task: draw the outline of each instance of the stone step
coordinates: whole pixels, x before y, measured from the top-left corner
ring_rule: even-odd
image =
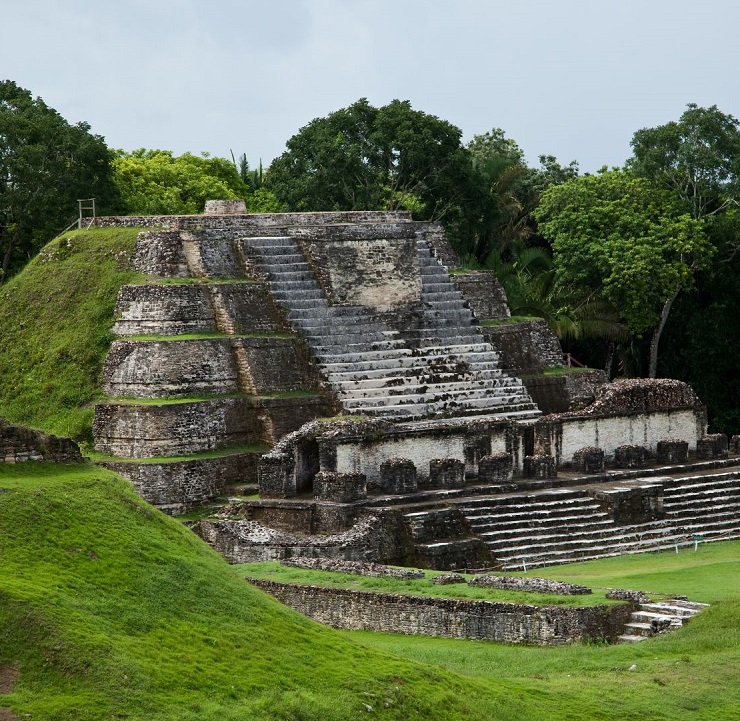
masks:
[[[498,361],[500,355],[487,344],[467,344],[458,346],[426,346],[412,349],[405,347],[394,349],[388,349],[396,353],[396,357],[407,357],[417,359],[423,362],[429,359],[441,358],[449,362],[465,361],[469,359],[473,362],[484,361]],[[317,354],[323,363],[360,363],[380,356],[376,355],[363,358],[364,353],[360,351],[348,351],[345,353]],[[393,357],[389,351],[387,358]]]
[[[309,307],[303,308],[291,306],[288,315],[289,319],[299,321],[305,319],[330,319],[340,318],[345,322],[365,323],[375,315],[368,309],[360,309],[349,306],[329,306],[327,302],[326,305],[314,305]]]
[[[644,641],[648,637],[638,635],[626,634],[622,634],[617,637],[618,641],[625,643],[632,643]]]
[[[645,638],[652,636],[652,627],[650,623],[647,623],[635,621],[630,621],[624,625],[624,633],[628,636]]]
[[[279,278],[282,275],[287,273],[304,272],[312,273],[310,267],[305,260],[300,260],[293,262],[288,262],[282,258],[279,262],[271,262],[262,265],[262,269],[271,277]]]
[[[243,239],[244,243],[249,246],[262,249],[289,248],[296,248],[297,245],[291,236],[263,236],[261,237],[247,237]]]
[[[490,393],[504,390],[508,388],[517,388],[517,386],[507,386],[499,383],[495,380],[476,380],[471,383],[467,382],[453,381],[445,383],[408,384],[374,387],[348,387],[346,381],[333,387],[346,399],[353,398],[379,398],[427,394],[431,393],[435,394],[450,393],[459,391],[468,392],[472,390]]]
[[[460,374],[453,372],[448,373],[432,373],[425,375],[416,374],[387,376],[383,375],[371,378],[344,380],[335,381],[335,386],[343,391],[356,390],[371,391],[369,390],[396,389],[406,386],[415,386],[433,383],[455,383]],[[497,371],[486,370],[476,374],[475,378],[471,382],[481,387],[490,387],[504,388],[513,387],[521,387],[518,379],[503,375]]]
[[[424,404],[404,404],[396,406],[388,406],[379,408],[355,409],[355,413],[376,418],[393,418],[407,421],[425,419],[472,416],[502,417],[509,418],[532,418],[539,415],[539,410],[532,407],[531,403],[521,403],[498,406],[489,402],[482,404],[477,404],[472,401],[468,404],[453,404],[446,402],[439,402]]]
[[[346,372],[360,373],[367,371],[386,369],[391,370],[403,368],[416,368],[424,370],[456,371],[462,375],[469,374],[472,368],[496,370],[498,357],[494,352],[473,353],[462,356],[452,355],[448,356],[431,354],[419,355],[407,355],[393,352],[397,355],[389,355],[385,358],[362,360],[358,358],[352,361],[324,362],[323,365],[326,370],[339,373]]]
[[[592,535],[607,531],[611,533],[617,532],[626,537],[635,538],[634,534],[626,533],[622,534],[621,529],[613,523],[611,519],[600,514],[590,514],[585,511],[583,515],[573,516],[567,515],[557,518],[543,520],[539,522],[503,524],[471,524],[471,528],[475,531],[476,535],[491,541],[503,541],[519,540],[523,537],[532,538],[561,538],[565,534],[577,534]]]
[[[342,400],[344,406],[348,409],[372,409],[409,404],[424,403],[428,405],[436,403],[456,404],[467,407],[490,407],[521,403],[521,394],[499,394],[494,396],[483,391],[479,393],[467,390],[436,393],[434,386],[430,386],[428,392],[402,395],[382,395],[375,397],[358,397],[343,395]]]
[[[672,616],[689,618],[704,610],[710,606],[709,604],[689,601],[681,599],[671,599],[670,601],[662,602],[654,602],[641,604],[641,609],[649,611],[651,610],[657,613],[664,613]]]
[[[433,303],[450,301],[455,300],[465,300],[464,296],[452,284],[444,288],[437,291],[431,291],[423,290],[420,297],[423,303]]]
[[[294,271],[273,270],[268,272],[270,283],[274,282],[277,284],[288,282],[307,281],[315,282],[313,274],[308,268]]]
[[[292,304],[299,302],[322,301],[328,303],[323,293],[319,288],[307,290],[283,291],[272,291],[273,297],[282,303],[288,301]]]

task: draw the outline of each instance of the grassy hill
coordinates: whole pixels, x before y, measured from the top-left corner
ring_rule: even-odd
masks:
[[[127,262],[140,229],[114,228],[67,232],[46,246],[22,272],[0,287],[0,379],[0,416],[12,422],[85,441],[91,440],[92,404],[100,395],[100,375],[104,359],[112,339],[110,332],[117,294],[123,284],[142,280],[143,276],[130,270]]]
[[[579,566],[557,568],[551,575],[577,582],[641,586],[649,590],[692,591],[691,596],[716,603],[681,632],[633,646],[575,646],[563,648],[519,648],[487,643],[340,632],[324,628],[289,611],[244,582],[240,574],[178,522],[154,510],[136,496],[125,481],[92,465],[64,466],[30,463],[0,466],[0,681],[19,674],[12,692],[0,695],[0,718],[32,718],[38,721],[91,721],[100,719],[224,721],[248,719],[345,720],[369,713],[386,719],[495,719],[499,721],[622,719],[626,718],[683,721],[735,719],[740,697],[736,672],[740,658],[739,545],[735,543],[706,545],[698,552],[617,559],[613,573],[605,561],[590,572]]]
[[[327,721],[354,718],[372,705],[375,716],[391,719],[496,719],[499,695],[481,682],[368,649],[291,612],[245,582],[240,574],[182,525],[147,506],[124,481],[94,466],[0,465],[0,669],[17,669],[20,677],[9,695],[0,695],[0,708],[10,708],[17,718],[56,721],[89,721],[101,719],[179,720],[286,719]]]

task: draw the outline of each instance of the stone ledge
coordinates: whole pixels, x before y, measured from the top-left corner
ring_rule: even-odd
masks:
[[[296,585],[246,578],[249,582],[273,596],[289,607],[321,623],[337,628],[482,640],[531,645],[556,645],[597,639],[615,641],[621,633],[633,609],[631,605],[580,607],[537,607],[531,605],[367,592]]]

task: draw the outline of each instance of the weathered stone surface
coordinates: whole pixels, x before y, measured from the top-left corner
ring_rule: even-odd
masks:
[[[188,277],[190,274],[179,231],[171,230],[156,230],[143,232],[139,234],[131,260],[131,267],[139,272],[158,277]]]
[[[517,591],[561,595],[583,595],[593,593],[589,587],[541,578],[531,577],[517,577],[488,575],[480,575],[474,577],[467,582],[472,586],[486,587]]]
[[[243,214],[247,214],[246,202],[242,199],[237,199],[233,200],[207,200],[205,204],[204,215],[218,215]]]
[[[603,509],[615,523],[623,525],[634,525],[663,518],[664,514],[663,497],[663,486],[657,483],[636,487],[623,487],[602,489],[595,487],[588,491],[589,495],[596,500]]]
[[[481,483],[504,483],[511,480],[513,473],[513,458],[511,453],[496,453],[498,454],[488,455],[480,459],[478,466],[478,481]]]
[[[100,464],[132,481],[136,491],[146,500],[166,512],[176,515],[186,512],[195,506],[225,493],[234,484],[256,480],[259,453],[236,453],[217,458],[187,460],[162,463],[106,462]]]
[[[707,460],[719,458],[726,458],[728,454],[728,440],[726,434],[708,434],[697,441],[696,451],[697,459],[703,460]]]
[[[465,467],[464,462],[453,458],[436,458],[429,461],[429,482],[432,488],[462,488],[465,484]]]
[[[689,446],[688,442],[680,439],[664,439],[657,442],[656,455],[658,464],[685,463],[688,459],[688,452]]]
[[[132,397],[149,399],[160,398],[226,394],[234,394],[246,389],[240,387],[240,381],[231,339],[198,339],[183,341],[138,341],[122,340],[114,341],[105,361],[102,380],[103,391],[109,396]]]
[[[549,455],[544,455],[536,454],[534,455],[525,456],[524,460],[523,473],[524,477],[537,479],[541,480],[555,478],[557,475],[556,461],[554,457]]]
[[[235,215],[231,217],[200,215],[106,216],[95,217],[93,227],[138,227],[175,229],[217,229],[232,228],[254,235],[261,234],[270,229],[277,228],[282,233],[286,229],[296,226],[345,223],[378,223],[411,222],[411,213],[406,211],[338,211],[333,212],[281,213]]]
[[[452,281],[468,302],[471,309],[479,320],[502,320],[510,317],[510,313],[505,292],[493,271],[470,271],[463,273],[456,273],[451,276]]]
[[[252,398],[224,398],[197,402],[170,403],[162,405],[148,404],[98,404],[95,409],[93,428],[96,450],[127,458],[168,457],[265,442],[268,434],[263,421],[263,408]]]
[[[450,269],[460,267],[461,263],[457,255],[447,239],[444,226],[439,223],[420,223],[415,223],[417,239],[425,242],[430,249],[433,256],[439,260],[442,265]]]
[[[397,578],[406,580],[417,579],[422,579],[426,576],[423,571],[404,569],[371,562],[347,561],[339,559],[317,558],[292,558],[282,560],[281,565],[308,569],[350,574],[376,578],[381,577]]]
[[[317,238],[315,233],[301,243],[305,255],[310,262],[324,292],[333,304],[366,306],[381,311],[386,311],[402,305],[419,302],[421,293],[421,279],[416,253],[416,240],[412,227],[405,232],[408,237],[399,239],[380,236],[349,242],[341,238],[333,242],[330,235],[325,239]],[[381,233],[389,234],[389,229],[383,228]]]
[[[12,463],[30,461],[80,462],[83,460],[78,444],[68,438],[55,436],[20,426],[12,425],[0,417],[0,462]]]
[[[314,495],[317,500],[341,503],[350,503],[366,499],[367,494],[366,489],[366,479],[364,475],[359,473],[338,473],[326,471],[321,471],[314,477]]]
[[[161,335],[172,335],[207,332],[215,332],[217,328],[207,286],[191,284],[177,285],[125,285],[119,290],[115,313],[117,319],[112,331],[120,336],[156,334]]]
[[[627,444],[616,447],[614,451],[614,463],[617,468],[640,468],[645,466],[646,462],[646,450],[642,445]]]
[[[590,474],[595,473],[600,473],[604,470],[605,464],[605,454],[603,450],[592,446],[585,447],[576,452],[573,457],[573,465],[575,470],[581,472]]]
[[[416,468],[411,460],[402,458],[391,458],[382,462],[380,466],[380,490],[386,493],[396,494],[411,493],[417,491],[417,475]]]
[[[607,378],[604,371],[591,369],[574,369],[567,372],[552,375],[539,372],[533,374],[521,373],[522,380],[533,400],[544,414],[563,413],[583,410],[595,401],[599,388],[607,383]],[[515,370],[511,372],[520,373]]]
[[[481,328],[485,338],[501,353],[500,362],[502,369],[513,371],[520,375],[549,368],[562,366],[562,348],[544,319],[512,323],[504,323],[493,326],[485,326]]]
[[[539,608],[527,605],[375,593],[284,584],[268,581],[247,579],[295,610],[317,621],[337,628],[496,641],[510,643],[540,645],[561,644],[594,639],[616,640],[633,609],[630,605],[600,606],[577,608],[556,606]]]

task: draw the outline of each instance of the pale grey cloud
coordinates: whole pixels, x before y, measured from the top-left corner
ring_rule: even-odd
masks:
[[[585,170],[622,163],[629,154],[629,141],[634,130],[676,119],[689,101],[718,107],[740,117],[740,65],[734,37],[740,14],[736,0],[557,0],[488,0],[274,0],[269,3],[246,0],[120,0],[112,4],[89,0],[26,0],[3,9],[0,74],[31,90],[71,121],[85,120],[115,148],[157,147],[222,155],[246,152],[254,164],[260,156],[267,162],[283,150],[285,141],[306,123],[365,96],[378,105],[399,97],[462,128],[465,139],[499,126],[520,143],[531,162],[541,153],[555,154],[564,162],[577,158]]]

